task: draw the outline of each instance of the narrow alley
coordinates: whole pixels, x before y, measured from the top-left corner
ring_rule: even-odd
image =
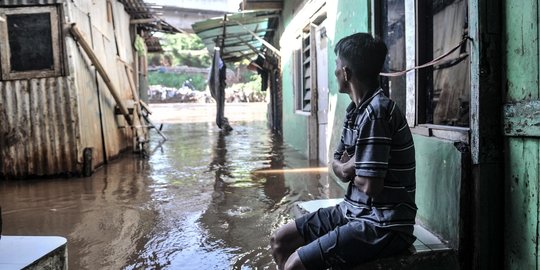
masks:
[[[68,238],[68,255],[69,269],[275,269],[269,250],[269,235],[275,228],[290,219],[289,210],[295,201],[342,196],[342,189],[332,180],[328,180],[327,173],[316,169],[311,172],[286,171],[292,168],[307,168],[309,164],[301,154],[282,143],[281,139],[267,128],[265,103],[251,104],[227,104],[226,111],[234,130],[227,134],[220,131],[213,122],[215,104],[153,104],[153,117],[157,123],[164,123],[163,132],[169,139],[165,142],[152,130],[148,158],[142,159],[138,154],[126,153],[106,166],[99,168],[91,177],[63,179],[12,181],[0,181],[0,203],[3,214],[3,235],[56,235]]]

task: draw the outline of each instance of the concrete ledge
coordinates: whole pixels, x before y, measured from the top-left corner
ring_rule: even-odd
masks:
[[[450,270],[459,269],[459,264],[456,252],[445,244],[443,241],[423,227],[418,224],[414,226],[414,234],[417,238],[413,245],[405,254],[393,257],[383,258],[357,266],[353,270],[376,270],[383,269],[394,270],[398,269],[417,270],[431,269]],[[334,206],[344,199],[322,199],[296,203],[291,210],[291,215],[298,217],[304,214],[313,212],[320,208]]]
[[[67,241],[65,238],[56,236],[2,236],[0,240],[0,269],[6,270],[11,269],[38,269],[61,270],[67,269]]]

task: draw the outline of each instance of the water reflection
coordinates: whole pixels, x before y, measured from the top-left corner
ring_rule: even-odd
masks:
[[[324,172],[304,173],[281,171],[261,174],[253,172],[266,169],[303,168],[310,165],[299,153],[283,144],[282,140],[267,129],[265,122],[237,122],[230,133],[222,133],[210,123],[177,124],[165,126],[163,131],[169,139],[163,145],[157,136],[150,146],[151,151],[147,160],[128,154],[96,172],[92,177],[80,179],[58,179],[0,182],[0,202],[4,216],[4,235],[60,235],[68,238],[70,269],[275,269],[269,250],[268,239],[271,232],[290,218],[288,212],[293,202],[315,198],[342,196],[342,190],[329,180]]]

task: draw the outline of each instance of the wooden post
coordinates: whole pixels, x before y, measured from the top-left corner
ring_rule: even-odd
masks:
[[[124,116],[128,124],[131,126],[133,125],[132,119],[130,118],[129,113],[123,102],[111,81],[103,66],[93,51],[93,50],[82,34],[74,22],[69,29],[71,33],[75,39],[81,46],[93,64],[107,86],[109,90],[121,112]]]
[[[224,14],[223,25],[223,31],[221,43],[220,46],[223,53],[224,51],[224,46],[226,35],[226,30],[227,18],[227,14]]]

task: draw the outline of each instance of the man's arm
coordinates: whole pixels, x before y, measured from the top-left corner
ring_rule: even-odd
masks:
[[[339,179],[344,182],[348,182],[352,180],[354,178],[355,174],[355,160],[354,155],[352,158],[348,156],[347,152],[345,151],[339,160],[335,158],[333,160],[332,164],[332,168],[334,172]]]
[[[384,186],[384,180],[383,178],[373,177],[368,177],[356,176],[354,179],[354,184],[358,189],[366,194],[371,197],[375,197],[383,190]]]

